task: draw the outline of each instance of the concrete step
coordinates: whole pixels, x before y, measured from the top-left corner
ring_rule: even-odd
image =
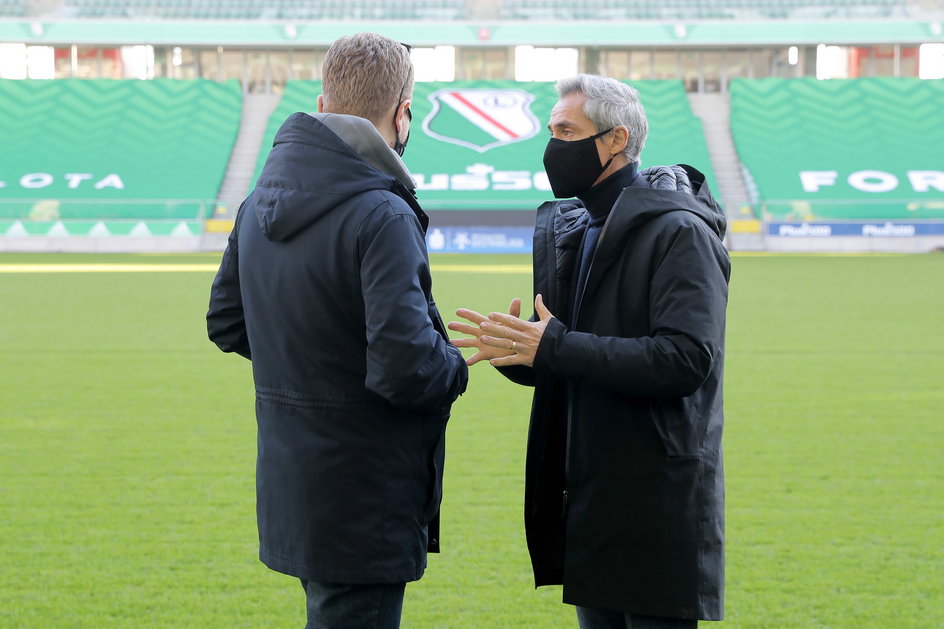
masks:
[[[281,95],[259,94],[244,95],[244,100],[239,133],[231,154],[225,177],[218,196],[217,211],[214,218],[229,219],[233,218],[241,202],[246,196],[251,185],[263,139],[270,117],[281,99]]]
[[[731,217],[741,217],[749,200],[749,195],[741,173],[740,165],[730,132],[730,108],[728,96],[724,94],[701,94],[689,93],[689,99],[693,113],[701,119],[705,138],[718,187],[717,196]]]

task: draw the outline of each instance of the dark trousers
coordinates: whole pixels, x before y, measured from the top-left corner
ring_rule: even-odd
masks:
[[[580,629],[697,629],[698,620],[681,619],[647,616],[637,614],[589,608],[577,606],[576,610]]]
[[[335,584],[301,580],[307,598],[307,620],[306,629],[399,629],[405,588],[405,583],[387,584]]]

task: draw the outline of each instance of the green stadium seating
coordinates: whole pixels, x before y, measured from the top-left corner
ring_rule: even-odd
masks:
[[[0,17],[5,18],[17,18],[26,16],[27,12],[27,0],[0,0]]]
[[[253,185],[258,178],[267,157],[271,149],[276,133],[281,125],[289,115],[298,112],[313,112],[317,110],[317,98],[321,91],[321,81],[289,81],[286,85],[284,93],[276,108],[270,116],[262,143],[255,173],[253,177]]]
[[[306,20],[330,19],[334,20],[373,19],[420,20],[429,19],[446,20],[463,19],[465,15],[465,0],[217,0],[65,0],[67,12],[80,18],[118,18],[248,20],[264,18]],[[0,0],[0,3],[14,1],[26,4],[26,0]]]
[[[648,0],[637,2],[629,2],[614,0],[504,0],[501,6],[501,16],[506,19],[577,20],[619,19],[634,20],[688,20],[745,19],[749,18],[778,19],[848,17],[866,17],[877,18],[909,15],[908,0],[873,0],[851,4],[848,0]]]
[[[908,0],[873,0],[853,3],[848,0],[644,0],[635,3],[622,0],[504,0],[498,4],[498,17],[516,20],[693,20],[748,19],[878,18],[910,15]],[[466,15],[466,0],[110,0],[65,0],[66,11],[80,18],[211,19],[215,20],[268,18],[302,20],[462,20]],[[27,0],[0,0],[0,16],[7,6],[11,12],[24,11]]]
[[[731,86],[731,131],[738,155],[764,218],[800,220],[843,219],[944,218],[944,126],[940,122],[944,108],[944,81],[924,81],[912,78],[868,78],[820,81],[813,78],[793,79],[736,79]]]
[[[694,115],[682,82],[675,80],[649,80],[628,82],[639,91],[640,98],[645,108],[649,127],[649,134],[642,156],[642,167],[681,163],[694,166],[705,174],[716,198],[720,200],[700,118]]]
[[[44,220],[87,218],[199,218],[211,215],[238,132],[242,105],[241,89],[235,80],[221,84],[203,80],[181,81],[158,79],[149,81],[64,79],[53,81],[31,80],[0,80],[0,137],[4,138],[0,158],[0,218]]]
[[[409,144],[403,160],[415,175],[423,175],[427,183],[435,176],[464,179],[467,183],[479,173],[503,174],[505,184],[524,173],[530,178],[543,173],[542,158],[548,135],[545,128],[551,108],[557,99],[554,83],[521,83],[510,81],[460,81],[452,83],[418,83],[415,88],[412,109],[414,117]],[[680,80],[633,82],[646,109],[649,122],[649,135],[642,157],[643,165],[687,163],[705,172],[712,189],[717,191],[700,120],[692,113],[687,96]],[[487,138],[479,150],[435,136],[443,130],[431,120],[433,116],[452,116],[451,130],[461,130],[465,124],[465,134],[480,133],[456,113],[434,104],[440,91],[499,90],[525,91],[531,98],[529,109],[534,118],[533,134],[513,143],[485,148],[494,138]],[[532,209],[552,195],[529,185],[510,194],[511,186],[494,185],[490,188],[440,189],[435,186],[420,187],[419,196],[424,208],[433,210]],[[281,102],[270,118],[261,148],[254,180],[258,178],[279,127],[292,112],[314,112],[322,84],[314,81],[294,81],[288,83]]]

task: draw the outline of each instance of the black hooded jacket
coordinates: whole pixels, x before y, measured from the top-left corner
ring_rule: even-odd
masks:
[[[617,200],[600,235],[582,295],[573,295],[579,246],[588,221],[587,211],[576,201],[546,203],[538,209],[534,239],[534,288],[556,318],[549,320],[532,368],[502,369],[510,379],[535,387],[526,466],[525,522],[536,585],[563,584],[564,602],[590,607],[666,617],[719,620],[723,615],[724,553],[724,497],[721,442],[723,420],[722,389],[726,305],[730,264],[722,242],[726,220],[699,172],[689,167],[644,169]],[[574,300],[579,300],[577,321],[570,321]]]
[[[421,578],[426,565],[426,551],[438,551],[438,512],[441,498],[445,430],[451,404],[464,391],[468,372],[459,350],[451,345],[431,295],[431,279],[424,237],[426,218],[407,185],[411,180],[400,162],[368,121],[350,116],[297,114],[283,123],[255,189],[241,207],[212,290],[207,320],[209,336],[224,351],[239,353],[252,361],[258,426],[257,505],[261,560],[274,570],[309,580],[344,583],[404,582]]]

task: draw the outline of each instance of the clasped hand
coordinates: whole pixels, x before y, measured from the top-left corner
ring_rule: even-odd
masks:
[[[554,315],[545,307],[541,294],[535,297],[535,311],[539,318],[536,322],[520,319],[521,300],[517,298],[512,300],[508,313],[493,312],[486,316],[474,311],[462,308],[456,310],[456,315],[470,322],[450,322],[447,328],[472,337],[452,340],[452,344],[460,348],[476,348],[477,352],[465,361],[470,366],[487,359],[495,367],[518,365],[532,366],[537,349],[548,322]]]

